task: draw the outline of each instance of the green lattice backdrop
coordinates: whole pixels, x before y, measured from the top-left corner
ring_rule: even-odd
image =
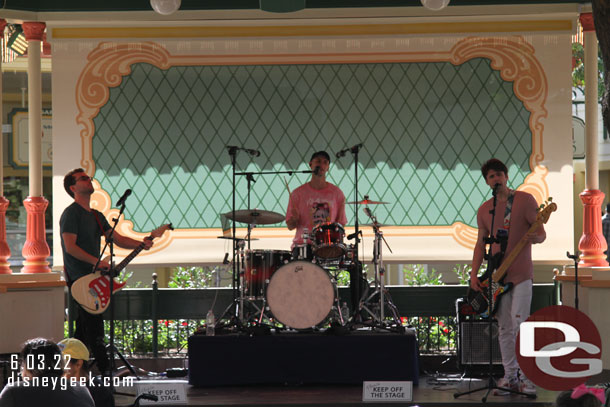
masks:
[[[257,66],[178,66],[164,71],[148,64],[137,64],[119,87],[111,89],[109,100],[95,119],[93,155],[96,165],[95,177],[115,201],[126,188],[134,189],[126,213],[138,231],[147,231],[170,219],[177,228],[220,228],[219,214],[231,210],[231,164],[225,145],[237,145],[260,149],[262,156],[253,158],[241,152],[237,158],[237,171],[305,170],[311,152],[324,149],[332,153],[360,142],[365,143],[359,157],[359,193],[392,204],[373,208],[380,222],[392,225],[449,225],[458,220],[476,227],[476,209],[490,194],[478,171],[482,162],[493,155],[509,163],[509,175],[513,186],[520,185],[529,171],[528,163],[532,142],[528,125],[529,113],[513,92],[511,83],[503,81],[486,59],[474,59],[458,67],[447,63],[338,64]],[[288,198],[283,176],[256,176],[250,206],[284,213]],[[333,159],[329,180],[341,187],[350,202],[354,197],[354,160],[349,154],[340,160]],[[246,208],[246,181],[242,176],[237,183],[237,210]],[[307,180],[307,174],[288,177],[291,190]],[[347,210],[349,223],[353,225],[354,211],[350,206]],[[361,224],[365,215],[360,213]]]

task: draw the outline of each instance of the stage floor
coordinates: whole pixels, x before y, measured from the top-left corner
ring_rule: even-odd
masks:
[[[230,386],[223,386],[204,388],[199,388],[189,385],[187,392],[189,406],[263,406],[267,405],[280,406],[325,406],[350,405],[385,406],[392,405],[447,406],[458,404],[466,405],[521,406],[552,407],[558,393],[538,388],[538,398],[533,400],[520,396],[489,396],[485,405],[481,400],[487,391],[482,391],[458,398],[454,398],[454,393],[486,386],[487,380],[478,378],[461,378],[455,374],[448,376],[421,376],[419,386],[414,386],[413,403],[380,403],[362,402],[362,385],[321,385],[285,386],[266,386],[254,385],[234,387]],[[134,397],[116,396],[117,406],[126,406],[133,403]]]

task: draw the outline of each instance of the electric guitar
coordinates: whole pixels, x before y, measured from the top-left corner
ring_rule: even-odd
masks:
[[[101,314],[106,310],[110,303],[111,296],[110,289],[110,277],[107,272],[102,273],[99,269],[78,279],[72,284],[71,293],[74,299],[88,312],[92,314]],[[129,263],[144,249],[145,245],[143,242],[135,249],[114,268],[113,278],[117,276],[125,267]],[[159,227],[151,232],[150,236],[146,237],[145,239],[151,240],[162,236],[167,229],[174,230],[171,223]],[[121,289],[126,285],[126,281],[120,282],[114,280],[112,294]]]
[[[513,287],[513,283],[504,283],[503,280],[508,269],[528,242],[527,235],[537,230],[540,225],[547,222],[551,213],[557,210],[557,205],[551,202],[552,198],[549,198],[548,202],[539,206],[536,220],[530,227],[526,233],[504,259],[501,264],[495,271],[487,270],[482,276],[478,277],[482,287],[482,291],[477,291],[473,290],[469,287],[467,296],[467,300],[475,312],[483,317],[488,317],[490,309],[488,294],[490,283],[492,288],[491,309],[491,317],[496,313],[502,296],[510,291]]]

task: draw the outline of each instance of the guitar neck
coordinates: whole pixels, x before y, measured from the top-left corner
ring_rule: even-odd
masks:
[[[509,255],[505,257],[502,263],[498,269],[492,274],[492,278],[495,282],[499,282],[506,274],[507,270],[514,261],[523,248],[524,248],[528,241],[527,235],[535,231],[542,223],[541,219],[533,223],[526,233],[520,240],[510,253]]]
[[[144,248],[144,244],[142,243],[135,249],[117,265],[116,265],[115,269],[115,273],[117,274],[121,272]]]

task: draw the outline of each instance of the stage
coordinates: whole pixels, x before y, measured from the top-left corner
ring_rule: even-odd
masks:
[[[479,378],[462,378],[458,375],[421,376],[418,385],[413,387],[413,401],[409,403],[388,403],[362,402],[362,385],[322,385],[276,386],[263,385],[200,387],[188,386],[187,390],[188,406],[195,406],[313,406],[320,407],[365,405],[369,407],[376,406],[401,405],[435,407],[444,407],[459,404],[467,406],[479,406],[491,405],[495,407],[553,407],[558,393],[538,388],[538,397],[533,400],[519,396],[489,396],[486,403],[480,402],[486,391],[479,392],[455,399],[453,393],[487,385],[486,381]],[[116,396],[116,406],[128,406],[133,403],[134,397]],[[255,367],[249,370],[256,371]],[[230,363],[228,358],[225,363]]]
[[[285,332],[267,335],[234,334],[213,336],[195,335],[190,337],[188,342],[189,384],[199,387],[247,385],[357,384],[361,385],[363,381],[412,381],[417,385],[419,376],[418,351],[415,330],[407,329],[404,333],[364,330],[348,331],[341,335],[319,332]]]

